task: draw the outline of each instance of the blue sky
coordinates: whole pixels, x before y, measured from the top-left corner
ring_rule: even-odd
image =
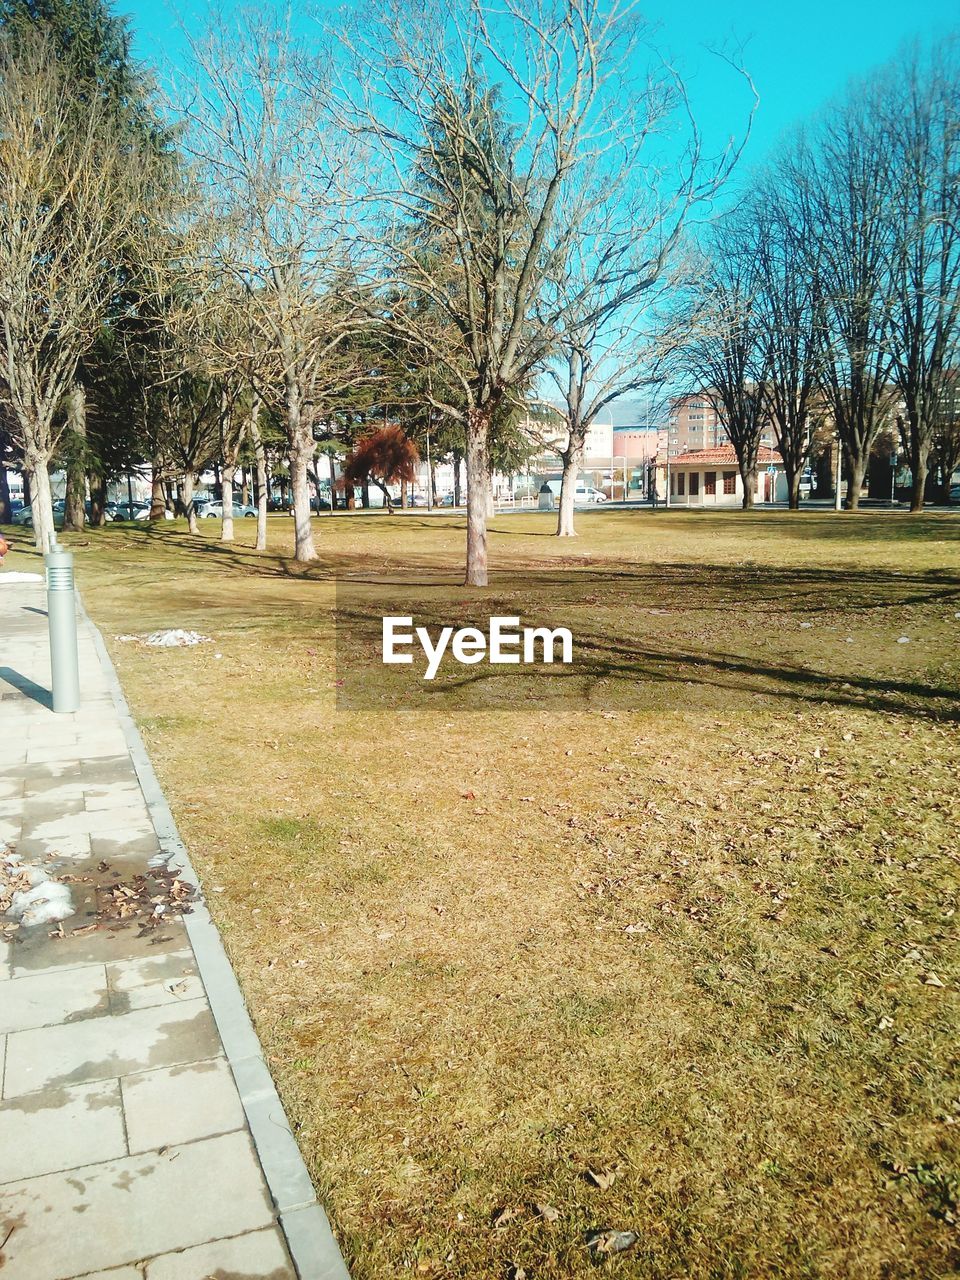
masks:
[[[731,132],[742,132],[750,97],[736,74],[710,51],[744,47],[743,60],[754,79],[761,99],[745,161],[747,165],[760,162],[786,129],[808,117],[855,78],[894,57],[904,41],[914,37],[935,38],[960,25],[956,0],[921,0],[917,5],[897,0],[715,0],[651,0],[642,10],[661,29],[659,42],[685,73],[698,121],[711,143],[721,147]],[[119,0],[118,9],[130,16],[139,57],[156,64],[176,62],[184,47],[177,23],[193,28],[205,6],[191,2],[158,4],[156,0]],[[233,0],[219,0],[221,10],[229,15]]]

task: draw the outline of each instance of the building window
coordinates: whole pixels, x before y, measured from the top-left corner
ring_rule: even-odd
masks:
[[[724,494],[735,494],[736,490],[736,472],[732,471],[727,471],[723,473],[723,490]]]
[[[704,493],[712,496],[716,494],[716,472],[705,472]]]
[[[677,491],[680,496],[685,495],[685,473],[681,472],[678,475],[678,487]]]
[[[676,473],[672,472],[670,478],[670,491],[671,495],[676,494]]]
[[[700,475],[696,472],[690,472],[690,496],[697,496],[699,493],[699,485]]]

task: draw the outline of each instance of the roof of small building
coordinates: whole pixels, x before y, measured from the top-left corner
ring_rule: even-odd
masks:
[[[737,468],[736,452],[731,444],[703,450],[690,451],[680,454],[671,459],[671,466],[680,465],[698,467],[722,467]],[[782,455],[777,451],[766,447],[761,447],[758,453],[758,466],[783,466]]]

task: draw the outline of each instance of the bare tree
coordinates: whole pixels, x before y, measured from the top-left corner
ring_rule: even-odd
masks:
[[[24,32],[14,41],[8,33],[0,36],[0,356],[4,393],[10,405],[14,438],[21,448],[30,479],[36,544],[47,550],[54,535],[48,467],[63,428],[61,406],[74,381],[78,363],[94,342],[115,288],[115,266],[125,244],[150,209],[148,194],[153,164],[128,137],[121,138],[105,106],[94,98],[82,114],[76,111],[70,73],[56,60],[50,44],[39,34]]]
[[[792,200],[792,189],[781,167],[774,164],[740,213],[749,228],[750,250],[755,254],[756,284],[753,305],[765,346],[765,383],[766,405],[784,464],[790,509],[798,509],[801,474],[809,453],[815,415],[822,413],[821,378],[822,342],[817,326],[818,231],[804,220],[804,210]]]
[[[853,99],[829,109],[808,139],[799,144],[782,170],[783,180],[792,186],[800,208],[802,224],[814,233],[805,237],[806,269],[812,277],[822,358],[819,364],[822,397],[829,406],[848,466],[847,508],[856,511],[871,447],[884,424],[895,390],[892,384],[890,281],[889,266],[893,241],[890,212],[893,158],[889,138],[879,126],[876,104],[877,86],[862,85]]]
[[[261,355],[278,366],[283,392],[294,513],[296,559],[306,562],[317,558],[310,517],[308,474],[315,449],[313,430],[317,400],[331,393],[331,365],[339,348],[358,321],[344,190],[348,185],[349,155],[329,116],[323,87],[329,79],[286,22],[247,13],[193,46],[195,82],[180,99],[187,127],[187,148],[199,165],[204,197],[208,276],[247,293],[253,359]]]
[[[698,273],[692,291],[691,332],[684,345],[684,363],[688,377],[719,414],[735,451],[743,489],[742,507],[751,510],[755,500],[759,452],[764,428],[769,424],[768,395],[770,364],[766,327],[756,304],[762,285],[755,240],[756,227],[742,211],[734,211],[717,224],[711,237],[711,256]]]
[[[906,442],[912,475],[911,511],[922,510],[931,451],[937,430],[944,382],[949,372],[948,354],[956,347],[960,310],[960,48],[955,37],[926,57],[916,47],[881,79],[881,91],[875,98],[884,136],[892,139],[893,156],[888,216],[892,219],[889,309],[890,347],[895,378],[903,400]]]
[[[568,432],[561,454],[563,464],[557,536],[574,536],[574,495],[587,433],[601,411],[614,400],[658,381],[664,357],[674,351],[681,334],[657,306],[665,294],[677,289],[687,262],[675,253],[690,213],[712,200],[728,178],[750,133],[751,109],[740,145],[731,142],[719,156],[705,156],[700,131],[692,114],[683,80],[671,66],[661,62],[637,81],[636,75],[621,81],[607,108],[617,111],[617,133],[592,159],[582,158],[576,180],[581,187],[573,202],[585,216],[550,282],[542,309],[555,315],[561,327],[558,358],[548,368],[564,402]],[[660,136],[668,133],[670,150],[678,151],[677,127],[684,138],[680,162],[671,165]],[[740,71],[756,107],[757,97],[748,76]]]
[[[576,295],[555,286],[579,239],[598,227],[609,204],[601,177],[615,175],[625,153],[636,156],[643,120],[661,119],[665,77],[655,76],[638,85],[635,69],[650,33],[627,0],[601,5],[593,0],[506,0],[500,5],[481,0],[432,1],[413,7],[392,1],[381,25],[352,37],[352,75],[343,95],[349,120],[381,159],[369,195],[372,206],[387,212],[376,228],[382,283],[391,290],[384,321],[423,350],[441,375],[435,385],[456,390],[432,404],[465,427],[467,471],[467,584],[486,585],[490,428],[499,406],[555,353],[560,334],[594,310]],[[662,202],[675,212],[684,202],[689,173],[676,181],[679,195]]]

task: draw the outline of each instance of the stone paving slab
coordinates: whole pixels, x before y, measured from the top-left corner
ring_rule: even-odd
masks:
[[[216,1276],[241,1276],[252,1272],[259,1277],[267,1277],[271,1280],[293,1280],[294,1275],[289,1262],[280,1232],[275,1230],[266,1230],[189,1249],[177,1254],[168,1254],[148,1262],[146,1268],[146,1280],[203,1280]]]
[[[93,1159],[112,1160],[128,1154],[119,1081],[111,1079],[42,1091],[0,1103],[0,1183],[7,1183],[88,1164]]]
[[[5,637],[0,679],[0,737],[4,744],[4,775],[0,782],[0,847],[9,840],[23,859],[70,884],[74,913],[59,924],[22,927],[0,950],[0,1228],[2,1280],[348,1280],[347,1272],[295,1144],[223,948],[201,897],[184,918],[119,919],[102,914],[118,887],[150,873],[151,861],[169,862],[188,885],[197,883],[98,634],[81,613],[79,656],[84,705],[75,715],[54,715],[51,706],[43,590],[3,584],[0,574],[0,629]]]
[[[226,1060],[221,1058],[131,1075],[122,1080],[123,1102],[130,1153],[146,1151],[200,1137],[208,1137],[245,1127],[245,1115]]]
[[[205,998],[186,1001],[176,1007],[160,1006],[12,1033],[7,1036],[7,1057],[3,1089],[3,1101],[36,1090],[85,1081],[115,1078],[154,1067],[174,1065],[214,1056],[220,1047],[216,1027]]]
[[[85,1273],[272,1225],[274,1213],[249,1136],[243,1131],[146,1154],[137,1154],[3,1186],[3,1215],[15,1223],[15,1232],[8,1245],[3,1280],[67,1280]]]
[[[103,965],[91,965],[63,972],[38,974],[10,984],[0,1005],[0,1034],[43,1027],[68,1021],[82,1015],[89,1016],[107,1011],[109,1000],[106,972]]]

